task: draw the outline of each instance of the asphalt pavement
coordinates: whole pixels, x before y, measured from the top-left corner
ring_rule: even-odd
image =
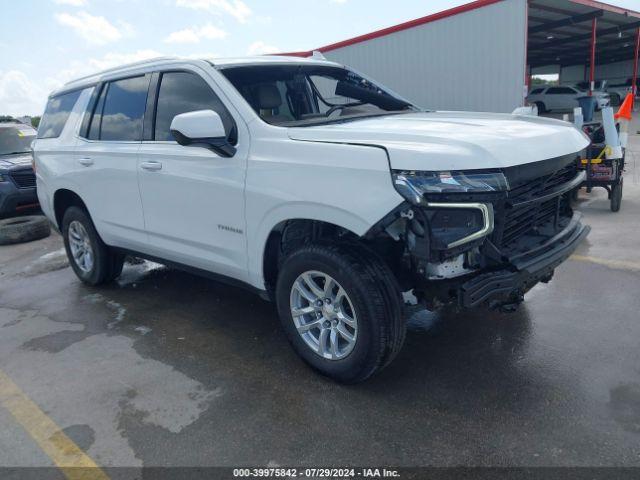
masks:
[[[58,234],[33,243],[0,247],[0,381],[0,399],[0,466],[51,466],[61,462],[47,447],[56,437],[67,448],[77,448],[81,465],[118,466],[276,466],[280,465],[511,466],[640,466],[640,167],[640,138],[633,136],[621,213],[610,213],[605,191],[581,192],[579,205],[593,231],[574,257],[559,267],[551,284],[535,286],[517,312],[508,314],[479,310],[461,315],[453,311],[413,313],[404,349],[392,365],[366,384],[341,386],[314,373],[294,354],[281,330],[274,306],[243,290],[146,262],[128,266],[116,284],[94,289],[81,284],[68,266]],[[7,398],[20,399],[8,405]]]

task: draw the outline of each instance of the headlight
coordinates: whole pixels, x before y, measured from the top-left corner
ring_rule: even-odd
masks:
[[[436,249],[452,249],[485,237],[493,232],[494,226],[493,204],[475,203],[438,203],[428,202],[424,211],[425,215],[428,221],[432,241]]]
[[[414,205],[420,205],[425,203],[424,195],[430,193],[434,194],[443,193],[475,193],[505,191],[508,189],[508,182],[505,176],[499,172],[484,173],[466,172],[420,172],[394,171],[393,176],[395,187],[404,198]]]
[[[423,207],[433,245],[436,249],[451,249],[482,238],[492,233],[494,226],[493,204],[489,203],[442,201],[433,200],[438,194],[481,193],[507,191],[509,182],[501,172],[417,172],[395,171],[393,175],[395,187],[402,196],[413,205]],[[430,195],[428,200],[424,195]]]

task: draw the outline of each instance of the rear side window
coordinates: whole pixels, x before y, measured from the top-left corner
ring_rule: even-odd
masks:
[[[89,128],[89,138],[93,140],[120,141],[142,141],[143,119],[145,111],[149,80],[149,76],[141,76],[110,82],[103,86]]]
[[[531,95],[537,95],[542,93],[544,89],[545,88],[537,88],[539,89],[532,90],[530,94]]]
[[[162,74],[158,96],[154,134],[154,140],[161,141],[170,141],[175,140],[170,132],[170,124],[176,115],[189,112],[209,109],[219,113],[228,136],[234,131],[234,123],[231,116],[219,98],[204,80],[199,75],[188,72],[167,72]]]
[[[55,138],[59,137],[76,102],[81,94],[81,90],[76,91],[50,98],[47,104],[46,108],[39,125],[38,134],[37,138],[43,139],[50,138]]]
[[[551,88],[546,92],[549,94],[576,94],[577,92],[570,88],[566,87],[553,87],[555,88]]]

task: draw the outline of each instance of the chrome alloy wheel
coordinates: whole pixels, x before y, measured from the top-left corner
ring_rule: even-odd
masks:
[[[340,284],[327,274],[317,271],[308,271],[301,274],[295,281],[291,289],[290,300],[290,306],[294,324],[299,334],[306,344],[318,355],[329,360],[340,360],[348,356],[356,345],[358,325],[354,307],[349,297]]]
[[[88,273],[93,270],[94,260],[94,252],[92,247],[90,238],[84,226],[78,221],[73,220],[69,225],[68,230],[68,237],[69,245],[73,259],[75,263],[81,271]]]

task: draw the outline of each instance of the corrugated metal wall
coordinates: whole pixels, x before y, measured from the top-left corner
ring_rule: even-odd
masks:
[[[597,80],[626,80],[632,76],[633,66],[633,61],[618,62],[604,65],[597,65],[595,71]],[[563,67],[562,71],[562,83],[568,83],[582,81],[584,80],[585,68],[582,65],[578,66]],[[587,80],[589,74],[590,68],[587,66]],[[640,65],[639,67],[639,74],[640,72]]]
[[[395,33],[324,53],[327,58],[350,66],[376,79],[420,106],[433,109],[509,112],[523,103],[525,70],[526,0],[504,0],[504,1]]]

